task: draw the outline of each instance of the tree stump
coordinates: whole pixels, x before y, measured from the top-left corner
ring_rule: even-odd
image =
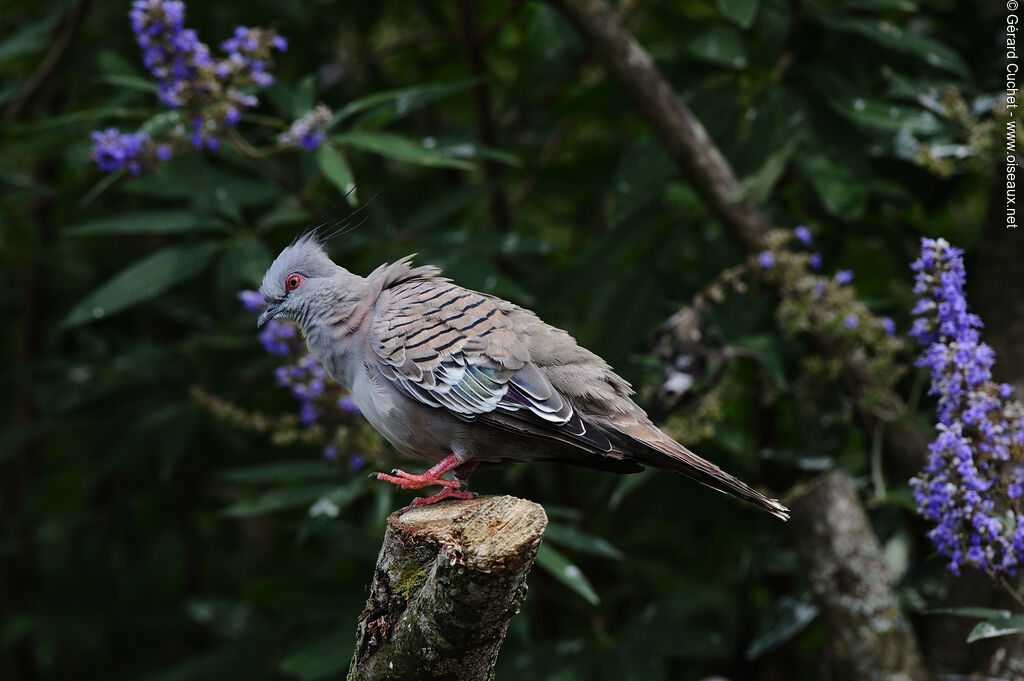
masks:
[[[390,515],[367,606],[359,619],[356,648],[347,679],[351,681],[378,681],[395,679],[481,681],[493,678],[495,662],[509,622],[527,595],[526,583],[548,520],[541,505],[510,496],[495,496],[403,509]]]

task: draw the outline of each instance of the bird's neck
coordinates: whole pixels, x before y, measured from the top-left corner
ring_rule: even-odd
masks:
[[[320,362],[333,379],[350,388],[352,381],[349,358],[360,355],[355,352],[359,339],[366,337],[364,325],[368,323],[372,306],[364,279],[355,275],[349,275],[353,280],[344,282],[344,286],[336,286],[319,298],[318,312],[303,315],[298,321],[299,327],[305,338],[310,351]]]

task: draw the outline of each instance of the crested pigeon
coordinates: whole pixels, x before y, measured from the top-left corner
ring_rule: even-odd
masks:
[[[553,461],[630,474],[651,467],[676,471],[714,489],[745,500],[786,521],[789,509],[688,450],[658,429],[631,398],[632,389],[602,358],[582,347],[568,333],[543,322],[536,314],[505,300],[458,286],[432,266],[412,266],[412,255],[379,267],[364,278],[332,262],[320,238],[312,232],[300,236],[281,252],[266,272],[260,291],[267,305],[257,324],[262,328],[271,319],[290,319],[300,328],[310,351],[333,379],[344,385],[367,420],[402,453],[440,462],[421,475],[398,470],[374,475],[408,490],[440,485],[440,493],[413,501],[415,505],[471,496],[465,480],[482,462]]]

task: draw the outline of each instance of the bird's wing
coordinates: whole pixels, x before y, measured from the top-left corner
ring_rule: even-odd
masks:
[[[608,452],[612,445],[599,429],[588,426],[531,360],[528,344],[520,337],[510,317],[517,308],[510,303],[436,279],[405,282],[389,289],[383,309],[376,309],[371,331],[371,345],[383,377],[393,381],[404,393],[423,404],[444,409],[465,420],[481,419],[505,426],[519,421],[525,431],[553,436],[596,451]]]

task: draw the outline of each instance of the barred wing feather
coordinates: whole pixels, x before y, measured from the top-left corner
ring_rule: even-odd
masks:
[[[511,303],[462,288],[441,279],[400,283],[389,290],[390,296],[386,309],[377,311],[371,331],[371,343],[383,375],[412,398],[433,407],[443,408],[465,421],[500,412],[529,424],[533,432],[540,426],[563,438],[574,439],[587,448],[608,451],[611,443],[595,428],[589,429],[566,399],[559,393],[531,360],[528,349],[518,336],[509,316],[516,309]]]

